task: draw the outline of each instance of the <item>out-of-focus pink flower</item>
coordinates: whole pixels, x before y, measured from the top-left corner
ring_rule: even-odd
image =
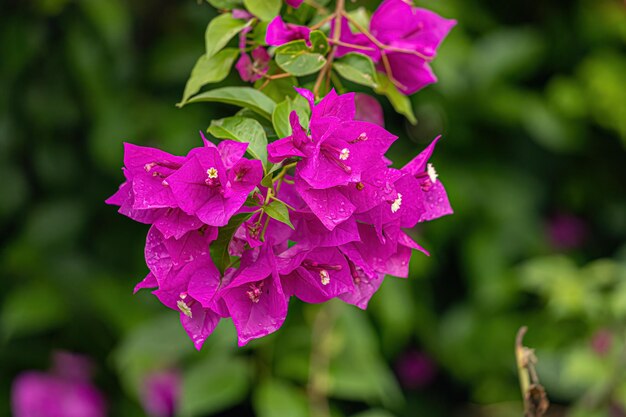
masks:
[[[175,415],[180,395],[181,378],[179,373],[175,371],[166,371],[155,373],[148,376],[145,380],[141,393],[141,401],[144,409],[150,417],[171,417]]]
[[[596,331],[591,340],[591,346],[594,352],[599,356],[606,356],[610,352],[613,342],[613,335],[610,330],[606,329],[601,329]]]
[[[573,215],[560,213],[554,216],[548,221],[547,230],[553,248],[559,250],[565,250],[579,248],[584,242],[587,235],[587,226],[581,219]]]
[[[236,19],[248,20],[253,18],[254,16],[246,10],[242,9],[233,9],[232,12],[232,17]]]
[[[367,94],[361,93],[355,93],[355,105],[356,109],[355,120],[368,122],[376,124],[384,128],[384,117],[382,107],[378,101],[373,97]]]
[[[286,0],[285,2],[290,6],[294,8],[298,8],[303,2],[305,0]]]
[[[104,399],[99,390],[89,382],[92,367],[90,361],[82,356],[65,353],[55,354],[53,369],[48,373],[33,371],[28,371],[21,374],[14,380],[12,390],[12,408],[14,417],[104,417],[106,413],[106,407]]]
[[[253,82],[263,77],[264,74],[268,72],[270,57],[265,48],[261,47],[258,47],[251,52],[252,58],[246,52],[242,52],[242,54],[236,65],[236,68],[240,76],[243,81]]]
[[[412,389],[416,389],[421,388],[431,383],[434,379],[436,375],[436,367],[433,361],[425,354],[414,349],[403,354],[396,363],[396,372],[400,382],[405,388]]]

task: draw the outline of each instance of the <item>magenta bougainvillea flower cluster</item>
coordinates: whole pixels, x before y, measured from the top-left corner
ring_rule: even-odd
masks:
[[[310,104],[310,121],[306,129],[295,111],[290,114],[292,134],[267,145],[268,160],[278,167],[274,174],[265,174],[262,162],[244,157],[249,144],[226,140],[216,145],[204,139],[203,146],[193,149],[185,156],[174,156],[160,150],[126,144],[124,161],[126,181],[107,202],[119,206],[121,213],[137,221],[153,225],[147,235],[145,255],[150,272],[136,288],[157,288],[153,292],[163,304],[179,312],[183,326],[199,349],[221,318],[231,317],[237,330],[240,346],[277,330],[284,322],[291,296],[310,303],[320,303],[335,297],[364,309],[386,274],[406,278],[412,249],[427,252],[403,230],[452,212],[445,191],[430,160],[437,139],[402,169],[392,168],[384,154],[397,137],[374,123],[355,120],[354,93],[338,95],[333,90],[316,105],[310,91],[298,89]],[[230,263],[222,270],[216,266],[215,257],[223,256],[225,251]]]
[[[146,238],[145,257],[149,272],[135,289],[150,288],[164,305],[179,312],[183,326],[199,350],[221,319],[232,318],[240,345],[278,330],[285,320],[292,297],[307,303],[321,303],[336,298],[364,309],[387,275],[407,277],[412,251],[427,253],[407,232],[414,225],[452,213],[447,195],[430,160],[439,136],[407,165],[398,169],[385,155],[397,137],[385,129],[381,104],[373,95],[351,92],[341,80],[367,87],[388,98],[393,108],[415,122],[410,101],[406,96],[436,81],[430,65],[440,44],[455,23],[403,0],[384,0],[367,21],[346,10],[346,0],[335,0],[334,11],[315,2],[250,0],[242,3],[209,1],[223,12],[206,27],[206,51],[193,69],[180,104],[214,102],[243,107],[235,116],[213,121],[208,131],[216,140],[198,139],[199,146],[182,157],[158,149],[126,144],[123,170],[126,180],[107,203],[119,206],[119,212],[151,227]],[[230,86],[199,92],[202,87],[223,80],[234,66],[243,81],[254,86]]]

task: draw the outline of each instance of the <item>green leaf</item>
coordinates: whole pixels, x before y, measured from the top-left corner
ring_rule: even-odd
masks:
[[[374,88],[378,88],[378,78],[376,70],[372,61],[368,56],[358,53],[350,53],[334,62],[333,67],[343,78],[356,83]]]
[[[318,54],[325,55],[329,52],[330,48],[327,37],[324,33],[319,30],[315,30],[310,33],[310,38],[311,46],[310,51]]]
[[[293,97],[297,94],[293,87],[298,85],[298,80],[294,77],[286,77],[284,78],[274,79],[266,83],[267,79],[260,79],[255,82],[254,87],[258,89],[262,85],[266,84],[262,92],[276,102],[282,102],[287,97]]]
[[[206,1],[214,7],[221,10],[232,10],[232,9],[240,7],[242,5],[242,1],[240,0],[208,0]]]
[[[174,365],[184,357],[194,352],[193,345],[181,325],[177,315],[165,314],[152,319],[133,329],[122,341],[113,353],[113,359],[117,372],[120,376],[126,390],[134,395],[138,395],[143,384],[144,376],[151,371],[166,368]]]
[[[224,139],[230,139],[239,142],[248,143],[247,153],[255,159],[262,161],[264,168],[267,164],[267,138],[264,130],[260,123],[253,119],[236,116],[212,121],[210,126],[207,131],[217,138]]]
[[[308,127],[310,115],[310,107],[308,101],[298,94],[293,99],[289,97],[284,101],[277,105],[272,116],[272,122],[275,130],[279,138],[283,138],[292,135],[292,129],[289,118],[290,113],[295,110],[298,115],[301,124],[304,128]]]
[[[313,53],[311,48],[309,48],[304,40],[297,40],[285,44],[279,47],[275,51],[275,61],[283,70],[295,76],[303,76],[315,73],[323,67],[326,63],[326,58],[322,55],[318,53]]]
[[[282,165],[280,164],[269,164],[272,165],[268,168],[267,173],[263,179],[262,178],[261,185],[270,188],[273,182],[273,175],[278,169],[282,167]]]
[[[272,218],[283,223],[287,225],[293,229],[295,229],[291,222],[289,217],[289,213],[288,209],[285,204],[279,201],[274,201],[264,208],[265,213]]]
[[[237,404],[245,398],[250,384],[250,367],[246,360],[238,357],[225,357],[221,355],[215,355],[209,357],[204,361],[191,367],[183,376],[182,391],[179,414],[185,417],[203,416],[215,413]]]
[[[67,318],[69,313],[67,305],[58,290],[49,284],[38,283],[25,285],[8,294],[5,300],[0,318],[0,322],[4,338],[27,335],[51,329],[62,324]]]
[[[277,380],[265,380],[258,385],[254,393],[253,402],[254,409],[257,417],[309,417],[307,398],[302,391],[285,382]]]
[[[234,62],[240,51],[235,48],[228,48],[223,50],[211,57],[204,55],[200,57],[196,63],[186,84],[182,100],[180,104],[184,104],[191,96],[195,94],[206,84],[219,82],[225,79],[229,73]]]
[[[417,120],[414,113],[410,99],[401,93],[385,74],[381,73],[378,73],[378,77],[379,86],[374,90],[380,94],[385,94],[394,108],[397,112],[404,115],[409,121],[413,125],[417,124]]]
[[[267,173],[269,174],[265,175],[261,182],[261,186],[262,185],[269,188],[272,185],[273,181],[273,173]]]
[[[249,12],[258,17],[264,21],[269,21],[276,17],[280,12],[282,4],[282,0],[244,0],[244,4]]]
[[[217,238],[211,245],[211,256],[215,264],[222,274],[226,268],[230,263],[230,256],[228,250],[228,248],[233,236],[242,223],[249,219],[252,215],[252,213],[240,213],[232,217],[226,226],[220,228]]]
[[[195,96],[188,100],[185,104],[201,102],[219,102],[238,106],[251,109],[268,120],[270,120],[276,104],[271,99],[261,92],[250,87],[224,87],[218,89],[212,90]]]
[[[402,393],[392,373],[380,352],[376,333],[368,320],[354,309],[342,304],[337,304],[333,307],[340,309],[334,336],[338,342],[336,355],[331,362],[330,373],[332,382],[329,393],[338,398],[371,402],[379,401],[387,408],[396,407],[403,402]]]
[[[206,57],[210,58],[223,48],[233,37],[250,23],[237,19],[234,19],[231,14],[223,14],[213,19],[208,25],[205,33]]]
[[[288,96],[286,100],[276,105],[275,109],[272,115],[272,122],[275,130],[279,138],[284,138],[291,135],[292,130],[290,125],[289,116],[291,112],[292,108],[291,100]]]
[[[249,109],[244,108],[236,112],[235,116],[250,118],[255,120],[261,124],[264,130],[269,142],[277,139],[276,133],[272,124],[271,121],[261,116],[253,111]]]

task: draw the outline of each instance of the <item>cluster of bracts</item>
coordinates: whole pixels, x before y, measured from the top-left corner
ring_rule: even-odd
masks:
[[[215,145],[203,138],[204,146],[192,149],[186,156],[175,156],[157,149],[126,144],[124,160],[126,181],[107,203],[119,206],[119,212],[139,222],[152,225],[147,235],[145,257],[150,273],[135,288],[157,288],[152,292],[163,304],[179,312],[182,324],[198,350],[222,318],[231,317],[236,328],[240,345],[273,332],[283,325],[291,296],[309,303],[321,303],[335,297],[364,309],[387,275],[407,277],[410,257],[414,249],[427,252],[402,230],[452,212],[445,190],[429,160],[438,138],[403,168],[395,169],[384,155],[396,137],[377,124],[355,120],[354,94],[337,95],[333,90],[317,104],[309,90],[297,89],[310,105],[310,122],[304,128],[296,111],[290,114],[292,134],[267,145],[268,163],[244,157],[248,144],[227,140]]]

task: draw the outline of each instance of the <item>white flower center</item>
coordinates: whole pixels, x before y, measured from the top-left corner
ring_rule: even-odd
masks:
[[[328,285],[330,281],[330,277],[328,272],[326,270],[322,269],[319,273],[321,280],[322,285],[326,286],[327,285]]]
[[[398,193],[397,196],[397,197],[393,202],[391,206],[391,212],[394,213],[395,213],[400,209],[402,201],[402,194]]]
[[[436,183],[438,176],[438,175],[433,165],[429,163],[427,166],[427,173],[429,177],[431,182],[434,184]]]
[[[210,167],[206,172],[208,176],[209,179],[214,179],[218,178],[218,171],[216,168],[212,167]]]
[[[348,159],[350,155],[350,150],[347,148],[345,148],[340,151],[339,158],[344,161]]]
[[[187,317],[192,318],[192,312],[189,306],[188,306],[182,299],[177,301],[177,305],[180,311],[187,316]]]

